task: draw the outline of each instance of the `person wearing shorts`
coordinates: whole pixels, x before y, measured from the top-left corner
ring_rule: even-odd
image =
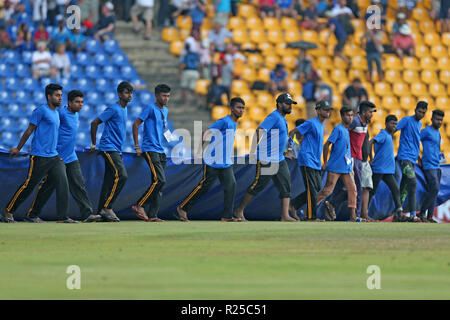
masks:
[[[361,179],[361,186],[363,190],[362,199],[361,214],[361,218],[365,221],[369,221],[373,220],[368,216],[368,211],[370,192],[373,188],[372,171],[370,163],[369,164],[368,159],[370,152],[370,139],[368,131],[363,142],[362,151],[362,156]]]
[[[142,14],[142,18],[144,19],[146,26],[146,33],[144,38],[147,40],[150,40],[152,31],[152,25],[154,4],[154,0],[137,0],[131,9],[131,17],[134,27],[135,32],[140,32],[138,16]]]

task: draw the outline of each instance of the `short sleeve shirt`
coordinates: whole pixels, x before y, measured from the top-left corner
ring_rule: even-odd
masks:
[[[407,116],[400,120],[397,125],[397,130],[401,130],[399,146],[397,157],[400,160],[408,160],[412,162],[416,162],[419,156],[420,150],[420,130],[422,126],[422,122],[415,120],[414,116]]]
[[[341,173],[345,174],[351,172],[352,169],[349,132],[342,124],[338,124],[333,130],[328,140],[330,142],[333,144],[331,151],[329,161],[328,159],[326,170],[332,172],[337,173]]]
[[[368,129],[367,124],[363,123],[359,115],[357,115],[353,120],[349,127],[351,150],[352,157],[363,161],[362,152],[362,148],[366,134]]]
[[[264,120],[259,127],[265,131],[265,134],[260,138],[260,142],[258,146],[258,159],[267,162],[280,162],[285,159],[284,155],[284,151],[286,147],[287,142],[288,128],[286,120],[277,109],[270,114]]]
[[[117,103],[116,103],[105,109],[99,117],[104,123],[104,129],[100,141],[98,148],[101,151],[114,151],[121,152],[122,148],[126,135],[127,109],[123,107]]]
[[[441,138],[440,131],[437,129],[435,129],[431,126],[427,126],[427,127],[420,131],[420,138],[422,142],[423,147],[423,151],[422,160],[423,169],[427,170],[434,169],[440,169],[440,159],[439,161]]]
[[[66,107],[59,110],[60,124],[58,134],[59,134],[58,139],[57,151],[63,160],[65,164],[78,160],[75,150],[76,141],[79,124],[79,114],[70,112],[67,107]]]
[[[167,107],[159,108],[154,102],[142,111],[139,117],[144,123],[143,139],[142,144],[142,152],[151,152],[164,153],[164,149],[163,145],[165,140],[164,133],[168,128],[168,111]]]
[[[53,157],[58,155],[57,149],[58,137],[58,131],[60,123],[59,115],[57,110],[53,110],[47,105],[43,105],[34,110],[31,117],[30,123],[36,126],[32,140],[31,147],[31,155],[43,157]]]
[[[384,128],[378,135],[373,138],[374,144],[375,155],[372,164],[372,172],[376,174],[395,174],[395,162],[393,142],[392,135],[388,133]]]
[[[208,129],[212,130],[213,136],[210,143],[205,151],[204,158],[205,163],[210,166],[215,168],[222,169],[229,167],[233,164],[232,159],[237,123],[233,121],[230,115],[228,115],[212,124]]]
[[[303,140],[300,149],[298,157],[298,165],[312,168],[316,170],[321,170],[321,156],[323,148],[323,137],[324,125],[320,122],[318,118],[316,117],[305,122],[297,127],[298,131],[303,135]]]

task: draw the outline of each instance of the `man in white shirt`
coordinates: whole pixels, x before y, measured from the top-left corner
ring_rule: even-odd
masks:
[[[350,15],[353,19],[354,17],[354,15],[352,11],[349,7],[346,6],[346,0],[340,0],[339,3],[339,5],[335,5],[331,11],[331,16],[333,17],[337,17],[344,14]]]
[[[228,38],[232,38],[232,33],[221,25],[222,24],[216,23],[213,28],[210,32],[208,37],[210,42],[211,54],[214,54],[214,52],[225,52],[226,48],[226,39]]]
[[[57,79],[57,81],[60,81],[61,77],[65,78],[69,77],[70,66],[71,66],[69,57],[68,56],[65,51],[66,46],[63,44],[59,44],[57,48],[57,52],[52,56],[51,65],[51,77]]]
[[[133,22],[134,26],[134,32],[140,32],[138,17],[141,13],[144,20],[145,20],[146,28],[146,33],[144,38],[149,41],[151,36],[152,30],[152,22],[154,13],[153,12],[154,4],[154,0],[137,0],[135,4],[131,9],[131,18]]]
[[[35,51],[32,56],[32,67],[33,77],[36,79],[47,76],[50,74],[50,68],[51,56],[50,51],[46,50],[46,46],[45,42],[40,42],[37,44],[38,50],[39,51]]]

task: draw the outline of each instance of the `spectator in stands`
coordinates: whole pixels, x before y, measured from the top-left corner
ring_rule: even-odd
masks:
[[[310,76],[313,70],[313,68],[311,58],[306,56],[306,51],[304,50],[300,50],[300,53],[298,63],[297,62],[298,68],[298,79],[301,84],[305,83],[307,79],[309,79]]]
[[[350,7],[347,6],[347,1],[345,0],[339,0],[338,4],[335,5],[332,9],[330,13],[330,16],[338,20],[344,29],[347,35],[350,35],[354,33],[354,28],[352,24],[351,23],[351,19],[356,17]]]
[[[50,52],[46,49],[46,42],[40,41],[37,45],[38,50],[33,53],[32,58],[32,70],[33,78],[38,79],[49,76],[51,71],[51,56]]]
[[[377,6],[379,10],[380,13],[381,11],[381,20],[374,19],[370,21],[371,24],[375,24],[379,22],[384,25],[386,21],[387,7],[387,0],[383,0],[384,2],[380,0],[372,0],[372,2],[371,2],[373,6]],[[367,22],[368,19],[374,14],[378,14],[378,12],[374,10],[367,10],[364,16],[364,20]]]
[[[0,48],[3,49],[11,49],[12,47],[12,43],[11,38],[7,32],[4,26],[0,26]]]
[[[69,42],[70,36],[70,31],[66,28],[66,24],[64,20],[65,19],[60,19],[58,23],[58,28],[55,28],[50,35],[49,49],[53,52],[57,49],[58,45],[62,44],[66,44]]]
[[[439,19],[441,26],[441,31],[442,33],[446,32],[450,32],[450,1],[448,0],[441,0],[440,2]]]
[[[326,11],[328,10],[328,6],[327,1],[323,0],[318,0],[317,8],[318,14],[319,12],[319,17],[326,17]]]
[[[400,27],[406,24],[409,25],[409,24],[406,19],[406,15],[404,12],[400,12],[397,14],[397,18],[395,22],[393,23],[392,28],[391,42],[393,42],[393,39],[395,35],[400,33]]]
[[[213,29],[209,32],[209,36],[210,50],[212,55],[216,52],[224,52],[226,49],[226,39],[230,38],[231,40],[232,36],[232,33],[221,24],[216,22]]]
[[[383,37],[383,31],[379,28],[373,28],[371,29],[367,28],[365,36],[366,38],[366,55],[368,66],[368,81],[372,83],[372,78],[373,62],[375,62],[377,68],[377,72],[379,77],[379,81],[383,81],[383,71],[381,63],[381,56],[384,50],[382,43]]]
[[[267,17],[274,17],[276,9],[275,8],[275,1],[273,0],[259,0],[258,3],[258,10],[259,8],[261,18],[264,19]]]
[[[81,15],[81,21],[84,27],[88,29],[90,29],[94,27],[97,23],[99,18],[99,0],[78,0],[78,6],[80,7]]]
[[[46,20],[47,18],[47,0],[33,0],[33,23],[36,25]]]
[[[332,102],[333,96],[332,89],[329,85],[325,84],[321,78],[317,77],[315,80],[314,85],[314,98],[316,102],[319,101],[326,100],[330,106],[332,106]]]
[[[207,106],[223,105],[222,99],[222,95],[225,94],[227,95],[227,101],[231,100],[230,99],[230,92],[229,88],[226,87],[221,85],[218,80],[218,77],[213,77],[211,83],[208,88],[208,92],[206,98],[207,102]]]
[[[246,61],[246,57],[241,53],[236,45],[230,43],[227,47],[227,52],[224,58],[224,63],[230,66],[230,70],[233,78],[238,78],[241,76],[244,65]],[[231,86],[231,80],[230,82],[230,88]]]
[[[59,9],[57,5],[56,0],[47,0],[47,20],[50,26],[56,26],[57,24],[57,17],[59,14]]]
[[[302,89],[302,95],[306,103],[306,110],[307,116],[308,118],[312,118],[314,116],[315,112],[315,107],[316,103],[315,96],[315,87],[314,89],[316,78],[317,80],[318,76],[316,72],[312,72],[308,78],[306,79],[307,81],[303,84]]]
[[[297,16],[297,12],[295,9],[294,4],[294,0],[275,0],[276,12],[276,18],[280,20],[282,16],[286,16],[294,18],[298,17]]]
[[[318,1],[319,0],[310,0],[309,3],[308,7],[306,9],[303,13],[303,19],[301,23],[300,24],[301,27],[305,29],[314,30],[318,32],[322,30],[323,29],[323,25],[318,21],[319,15],[319,13],[317,9]]]
[[[140,30],[138,17],[141,13],[144,20],[146,25],[146,33],[143,39],[150,40],[152,31],[152,25],[154,5],[154,0],[137,0],[131,9],[131,17],[134,27],[133,29],[137,34]]]
[[[0,0],[0,27],[4,27],[5,25],[4,12],[5,4],[5,0]]]
[[[196,30],[192,30],[191,35],[187,38],[186,39],[184,43],[184,48],[181,54],[181,55],[185,55],[187,53],[185,50],[187,43],[189,46],[190,50],[196,53],[200,54],[201,46],[201,40],[200,31]]]
[[[198,72],[200,58],[197,52],[192,51],[189,44],[186,44],[185,49],[186,55],[180,58],[179,74],[180,78],[180,85],[182,89],[182,94],[183,100],[186,104],[188,101],[187,96],[188,90],[194,97],[194,105],[198,98],[197,94],[195,91],[196,83],[199,78],[199,70]]]
[[[200,29],[204,19],[207,13],[207,7],[204,0],[191,0],[190,17],[191,15],[192,23],[192,31],[196,30],[196,31],[200,32]]]
[[[187,15],[189,12],[189,4],[190,0],[171,0],[169,5],[170,19],[170,24],[173,26],[177,25],[176,24],[176,18],[181,15]]]
[[[216,22],[224,26],[227,26],[228,24],[229,17],[231,13],[231,0],[214,0],[215,8],[215,22]]]
[[[270,90],[272,94],[275,94],[279,92],[287,92],[288,90],[287,75],[288,77],[287,73],[284,68],[284,65],[279,63],[280,64],[277,64],[275,68],[270,74]]]
[[[334,49],[334,54],[335,56],[339,56],[342,60],[346,61],[349,66],[350,66],[351,60],[350,60],[344,55],[342,51],[348,39],[348,36],[346,31],[343,26],[337,18],[330,18],[329,21],[330,27],[330,31],[333,32],[338,42]]]
[[[71,65],[69,57],[66,53],[65,51],[66,47],[65,44],[58,44],[56,53],[52,55],[51,64],[51,77],[57,79],[55,80],[60,81],[62,77],[63,78],[68,78],[70,75],[70,69]]]
[[[359,78],[355,78],[352,82],[345,90],[343,96],[342,94],[343,101],[343,105],[352,107],[353,109],[357,111],[358,106],[361,101],[365,101],[368,100],[368,94],[366,90],[363,86],[360,79]]]
[[[109,39],[113,38],[114,34],[116,20],[114,14],[114,5],[108,0],[102,8],[102,14],[97,24],[94,29],[94,39],[99,40],[105,41]]]
[[[41,22],[43,23],[40,23],[37,31],[35,32],[34,37],[34,42],[35,46],[36,46],[38,42],[47,42],[49,38],[49,34],[48,31],[46,31],[45,23]]]
[[[84,50],[86,43],[85,36],[82,34],[80,29],[74,29],[72,33],[70,34],[69,41],[68,49],[75,54],[80,52]]]
[[[406,13],[409,18],[411,14],[411,11],[415,8],[417,0],[398,0],[398,10],[401,10]]]
[[[405,54],[409,56],[414,56],[415,43],[413,38],[411,34],[411,29],[409,25],[403,24],[400,29],[400,33],[395,35],[394,38],[393,44],[393,48],[399,57],[400,57],[401,60]]]
[[[23,23],[21,24],[20,24],[18,29],[16,39],[14,45],[16,50],[20,52],[33,50],[34,46],[31,33],[29,32],[27,24]]]

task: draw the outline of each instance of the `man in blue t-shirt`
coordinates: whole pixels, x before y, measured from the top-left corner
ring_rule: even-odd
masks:
[[[101,220],[101,216],[93,214],[92,206],[87,194],[81,168],[75,151],[75,147],[79,123],[79,117],[78,112],[82,109],[84,96],[82,92],[78,90],[71,90],[68,95],[68,106],[59,110],[59,114],[60,124],[59,128],[57,149],[58,153],[64,162],[69,185],[69,191],[79,207],[80,211],[81,220],[85,222],[95,222]],[[43,180],[39,186],[38,191],[27,214],[27,219],[37,219],[39,216],[43,207],[52,194],[55,187],[54,181],[50,177]]]
[[[393,222],[401,222],[402,220],[400,214],[403,210],[400,198],[400,193],[395,176],[395,164],[393,140],[393,136],[396,131],[397,125],[397,117],[394,115],[387,115],[385,122],[385,129],[381,130],[379,134],[369,141],[370,155],[370,159],[372,159],[372,175],[373,187],[370,191],[369,196],[369,203],[373,196],[376,194],[377,188],[381,180],[384,181],[390,190],[395,204]],[[372,157],[372,146],[374,147],[375,157]]]
[[[162,190],[166,181],[165,176],[166,156],[163,144],[165,140],[171,142],[171,134],[168,125],[168,108],[166,107],[169,101],[171,88],[168,85],[160,84],[155,87],[155,94],[156,102],[144,108],[140,115],[136,119],[133,125],[133,138],[137,155],[139,156],[143,155],[145,160],[149,166],[151,178],[151,185],[138,200],[136,206],[131,206],[137,217],[145,221],[154,222],[161,222],[165,221],[157,217],[162,196]],[[141,145],[139,147],[139,126],[144,123],[143,137]]]
[[[340,178],[347,190],[348,206],[350,213],[350,221],[355,222],[356,220],[356,203],[357,193],[353,173],[352,159],[350,145],[350,140],[348,128],[353,121],[354,113],[353,108],[345,106],[340,109],[340,112],[342,122],[334,128],[323,148],[323,166],[327,172],[327,176],[326,183],[322,190],[317,194],[317,205],[318,205],[333,192],[335,186],[339,178]],[[335,215],[326,215],[328,220],[335,220]],[[328,156],[330,144],[333,144],[329,160]],[[330,211],[324,210],[327,214]]]
[[[249,157],[251,164],[256,156],[256,174],[254,182],[249,186],[243,199],[235,211],[235,216],[241,221],[246,221],[244,214],[244,209],[251,200],[266,187],[270,180],[273,180],[279,192],[279,197],[282,202],[282,208],[281,221],[295,221],[297,220],[289,216],[289,203],[291,191],[291,187],[290,172],[284,154],[288,138],[288,128],[285,116],[292,112],[292,104],[298,104],[292,98],[289,93],[283,93],[278,96],[276,100],[277,109],[267,116],[257,129],[252,141]],[[292,151],[288,157],[292,158]]]
[[[419,222],[419,220],[416,216],[416,192],[417,184],[415,172],[415,164],[419,157],[420,149],[420,130],[422,126],[421,119],[424,117],[427,110],[428,103],[424,101],[419,101],[416,107],[414,116],[408,116],[399,121],[397,125],[397,130],[401,130],[399,146],[397,156],[397,160],[399,161],[402,173],[402,177],[400,185],[401,201],[404,202],[407,196],[408,198],[408,204],[404,212],[409,212],[410,217],[409,222]]]
[[[307,204],[306,218],[310,221],[317,221],[317,195],[322,186],[321,179],[321,157],[323,146],[323,141],[324,121],[329,118],[332,108],[325,99],[316,103],[316,109],[317,117],[308,120],[288,133],[291,138],[297,137],[298,142],[302,140],[298,158],[298,164],[301,170],[303,179],[305,186],[305,190],[292,200],[290,207],[291,214],[295,216],[298,209]]]
[[[276,65],[275,69],[270,72],[270,90],[272,94],[276,94],[278,92],[283,92],[287,90],[288,89],[287,78],[287,73],[284,69],[284,65],[280,63]]]
[[[234,176],[232,156],[233,152],[237,123],[238,119],[243,115],[245,108],[245,103],[243,99],[236,97],[230,100],[231,114],[218,120],[213,124],[203,133],[201,144],[198,150],[200,153],[207,136],[213,135],[211,141],[204,153],[203,177],[199,184],[193,190],[188,196],[177,208],[177,218],[183,221],[187,221],[187,214],[197,200],[207,193],[218,177],[224,191],[224,206],[221,221],[227,222],[238,221],[237,217],[233,217],[233,209],[234,205],[236,181]],[[201,153],[197,158],[202,158]]]
[[[440,110],[434,110],[431,117],[432,125],[425,128],[420,132],[420,140],[422,141],[423,151],[422,159],[419,158],[419,165],[422,167],[426,181],[426,189],[427,191],[424,197],[424,201],[419,214],[419,218],[424,222],[429,222],[436,223],[433,219],[435,205],[440,186],[440,180],[442,173],[440,168],[441,158],[441,152],[440,148],[441,140],[441,136],[439,130],[443,124],[444,112]],[[427,211],[427,217],[424,216]]]
[[[119,101],[105,109],[100,115],[91,122],[91,127],[90,131],[92,144],[90,148],[90,152],[94,152],[96,148],[96,136],[99,124],[104,123],[104,127],[98,148],[99,152],[105,158],[105,173],[98,204],[98,214],[100,214],[105,222],[119,222],[120,220],[113,211],[112,206],[120,193],[128,177],[127,172],[122,159],[122,147],[126,137],[127,105],[132,100],[133,92],[133,87],[129,82],[122,81],[117,88]]]
[[[31,146],[30,159],[30,164],[26,180],[22,186],[16,191],[6,207],[3,214],[0,213],[0,221],[8,223],[15,223],[13,215],[16,210],[27,198],[31,193],[37,184],[45,177],[53,182],[56,190],[57,218],[58,222],[69,223],[77,223],[68,217],[68,195],[69,189],[64,164],[57,151],[58,131],[60,123],[57,109],[60,105],[62,100],[62,86],[55,84],[48,84],[45,89],[47,104],[39,107],[34,110],[31,117],[30,124],[22,136],[17,147],[10,150],[11,156],[17,156],[31,135],[34,133]],[[25,221],[37,223],[44,221],[37,217],[35,218],[25,218]]]
[[[186,54],[180,58],[179,72],[180,76],[180,86],[182,89],[182,98],[185,103],[188,103],[188,99],[187,92],[189,91],[194,98],[193,102],[194,104],[198,102],[199,98],[195,90],[197,81],[201,77],[198,70],[200,59],[199,54],[193,50],[187,42],[185,48]]]

